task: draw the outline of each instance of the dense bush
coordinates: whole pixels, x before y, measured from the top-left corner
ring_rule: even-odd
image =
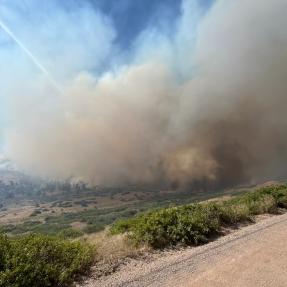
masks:
[[[17,238],[9,238],[4,235],[0,235],[0,287],[35,287],[58,286],[65,286],[71,283],[77,275],[87,271],[93,260],[93,250],[89,245],[85,245],[79,242],[74,242],[49,236],[35,235],[22,236]]]
[[[70,238],[70,239],[79,237],[85,234],[84,233],[84,232],[80,230],[69,228],[65,229],[64,229],[60,232],[59,232],[58,236],[62,237],[62,238],[66,239]]]
[[[89,224],[91,225],[87,225],[83,230],[83,232],[89,234],[98,232],[104,230],[104,225],[102,224]]]
[[[179,242],[187,244],[196,244],[207,241],[207,237],[217,232],[219,227],[219,218],[215,214],[214,206],[210,205],[198,205],[194,204],[194,205],[164,209],[141,216],[134,222],[132,232],[133,230],[133,238],[138,242],[142,241],[147,243],[154,247],[160,247]]]
[[[275,197],[271,193],[269,194],[266,189],[262,189],[255,192],[248,193],[242,196],[239,196],[223,202],[221,203],[217,203],[219,210],[220,218],[222,223],[229,224],[237,224],[235,223],[251,220],[254,215],[266,213],[273,213],[277,211],[277,203]]]
[[[276,213],[279,207],[287,208],[287,186],[284,185],[270,187],[264,188],[238,196],[225,201],[206,202],[156,210],[127,220],[121,220],[112,225],[111,230],[111,234],[123,233],[127,232],[135,243],[146,243],[156,248],[161,248],[170,245],[174,245],[178,243],[191,244],[199,244],[208,241],[210,237],[218,233],[222,225],[233,225],[245,221],[250,221],[256,215],[266,213]]]

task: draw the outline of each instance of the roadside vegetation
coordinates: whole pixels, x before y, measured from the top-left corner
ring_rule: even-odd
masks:
[[[118,221],[112,225],[110,232],[113,234],[126,233],[135,244],[147,244],[154,248],[163,248],[181,243],[187,245],[196,245],[208,242],[212,238],[220,234],[222,227],[233,226],[242,222],[253,221],[255,215],[267,213],[278,213],[279,208],[287,208],[287,185],[278,185],[280,186],[267,187],[226,200],[221,200],[191,204],[176,207],[164,208],[142,214],[131,219]]]
[[[114,272],[127,257],[137,257],[153,249],[159,249],[181,245],[196,245],[203,244],[221,235],[223,230],[236,227],[241,223],[254,221],[256,215],[269,213],[276,214],[287,208],[287,185],[283,184],[263,188],[236,195],[232,197],[215,199],[177,206],[154,208],[148,211],[130,212],[104,230],[97,232],[96,225],[88,224],[86,228],[91,228],[91,232],[87,232],[69,229],[68,221],[64,220],[57,230],[57,235],[29,234],[17,234],[3,230],[0,234],[0,286],[25,287],[71,286],[76,279],[87,272],[94,263],[94,276],[101,276]],[[94,210],[86,210],[80,215],[93,222]],[[128,211],[123,206],[123,209],[111,216],[119,216]],[[100,215],[104,217],[106,210]],[[74,215],[66,214],[67,218]],[[38,222],[39,228],[42,222]]]
[[[65,240],[60,238],[34,234],[13,238],[8,237],[5,235],[0,235],[0,287],[31,287],[66,286],[72,283],[76,276],[85,273],[93,263],[95,249],[87,244]]]

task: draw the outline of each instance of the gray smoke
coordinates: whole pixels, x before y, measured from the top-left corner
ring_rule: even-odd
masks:
[[[164,31],[149,29],[139,37],[133,61],[97,78],[84,69],[74,75],[73,79],[66,81],[63,95],[52,96],[43,79],[35,78],[33,89],[23,83],[14,88],[10,106],[13,123],[6,131],[6,154],[21,166],[35,173],[56,177],[76,176],[98,184],[146,183],[169,184],[173,187],[191,185],[197,188],[219,188],[239,184],[286,177],[287,141],[287,118],[285,114],[287,105],[287,2],[283,0],[218,0],[206,14],[202,14],[195,1],[183,1],[182,17],[178,21],[177,31],[172,39],[166,37]]]

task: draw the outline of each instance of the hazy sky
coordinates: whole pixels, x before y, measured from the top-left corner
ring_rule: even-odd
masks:
[[[60,83],[71,78],[78,72],[85,71],[99,75],[104,72],[117,69],[133,60],[134,54],[138,49],[141,37],[148,31],[161,32],[163,36],[172,38],[175,32],[175,28],[182,15],[182,2],[178,0],[123,0],[119,1],[113,0],[70,0],[64,1],[56,0],[0,0],[0,19],[14,34],[49,72],[54,80]],[[4,141],[1,130],[11,121],[11,116],[7,115],[7,99],[15,87],[24,81],[28,85],[33,85],[34,78],[26,75],[41,73],[31,60],[4,31],[0,28],[0,82],[1,86],[0,95],[0,141],[2,145]],[[204,9],[208,9],[213,0],[198,0],[197,3]]]

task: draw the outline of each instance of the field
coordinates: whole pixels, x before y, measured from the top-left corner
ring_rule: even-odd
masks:
[[[150,187],[127,186],[114,188],[110,187],[87,187],[83,184],[73,185],[66,183],[56,183],[32,182],[25,178],[25,180],[3,186],[2,183],[0,218],[0,223],[2,231],[14,235],[32,232],[54,235],[60,233],[66,237],[75,237],[100,231],[110,224],[117,220],[129,218],[146,211],[162,207],[173,206],[195,202],[233,194],[243,193],[246,189],[242,188],[233,189],[214,192],[189,190],[181,191],[161,190]]]

